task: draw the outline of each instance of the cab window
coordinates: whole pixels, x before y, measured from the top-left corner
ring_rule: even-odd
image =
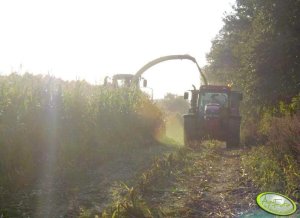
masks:
[[[218,104],[222,107],[228,107],[228,97],[227,93],[222,93],[210,92],[200,93],[200,100],[199,105],[200,109],[202,109],[208,104]]]

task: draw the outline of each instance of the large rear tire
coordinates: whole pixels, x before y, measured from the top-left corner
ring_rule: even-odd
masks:
[[[241,117],[233,117],[229,119],[228,124],[228,130],[226,143],[226,147],[229,148],[233,149],[234,148],[238,148],[240,145],[240,129]]]

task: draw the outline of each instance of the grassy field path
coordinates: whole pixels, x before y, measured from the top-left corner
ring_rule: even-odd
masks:
[[[255,197],[257,192],[253,186],[245,178],[244,172],[241,166],[241,155],[245,152],[241,149],[235,150],[227,150],[222,144],[215,142],[207,142],[206,144],[192,151],[187,153],[187,161],[183,168],[179,169],[175,172],[176,176],[172,178],[167,178],[164,184],[159,187],[154,188],[152,192],[148,193],[145,198],[147,203],[153,208],[159,208],[159,213],[163,217],[238,217],[257,207],[255,201]]]

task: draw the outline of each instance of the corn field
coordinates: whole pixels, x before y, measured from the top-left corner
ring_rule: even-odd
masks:
[[[84,81],[74,81],[68,82],[49,76],[26,74],[22,75],[12,74],[8,76],[0,76],[0,182],[0,186],[5,187],[12,190],[29,186],[38,181],[45,166],[52,169],[48,172],[62,174],[70,169],[83,170],[100,164],[110,154],[119,149],[131,149],[132,144],[138,144],[143,145],[145,141],[153,140],[163,122],[163,114],[149,98],[138,90],[120,89],[110,90],[104,87],[91,85]]]

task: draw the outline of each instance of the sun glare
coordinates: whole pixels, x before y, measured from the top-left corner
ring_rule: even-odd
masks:
[[[40,74],[49,74],[67,80],[84,79],[91,83],[102,84],[105,76],[120,73],[134,73],[142,66],[149,61],[160,56],[175,54],[189,54],[195,57],[201,65],[205,65],[205,55],[210,49],[211,41],[221,27],[224,11],[230,11],[234,0],[222,1],[218,0],[208,1],[154,1],[149,2],[133,0],[127,1],[111,1],[107,2],[99,1],[90,1],[86,2],[76,1],[30,1],[10,1],[1,3],[0,14],[1,33],[0,40],[0,74],[7,74],[11,72]],[[192,77],[186,75],[195,70],[174,62],[150,71],[154,74],[149,76],[156,97],[162,97],[166,91],[180,93],[191,86],[198,74]],[[172,76],[172,83],[168,80]],[[166,89],[169,83],[170,88]]]

